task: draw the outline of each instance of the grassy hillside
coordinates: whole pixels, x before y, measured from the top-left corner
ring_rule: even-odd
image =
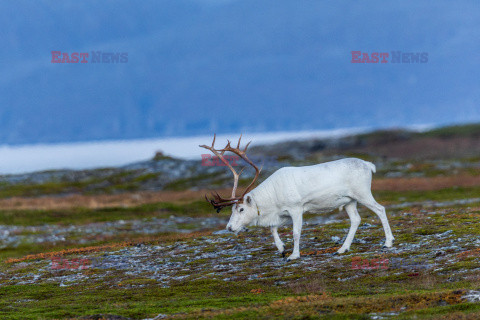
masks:
[[[430,159],[382,157],[372,153],[359,154],[376,162],[379,172],[374,177],[373,192],[377,201],[385,205],[395,239],[393,248],[382,248],[384,236],[380,221],[373,213],[362,207],[360,213],[362,220],[350,251],[341,255],[332,255],[342,243],[350,225],[345,211],[327,215],[305,214],[300,259],[288,263],[276,250],[268,229],[254,227],[237,235],[223,231],[229,217],[228,210],[217,214],[202,197],[214,179],[230,184],[228,173],[220,177],[198,170],[192,177],[199,190],[186,190],[188,179],[170,181],[174,190],[144,190],[141,183],[130,192],[128,188],[110,189],[108,183],[129,186],[137,173],[131,168],[75,173],[72,179],[60,178],[56,172],[56,182],[33,175],[19,184],[5,179],[0,204],[0,319],[321,319],[478,319],[480,315],[480,164],[480,156],[461,155],[457,158]],[[473,126],[434,130],[426,133],[374,133],[357,138],[370,144],[397,146],[393,141],[400,143],[422,139],[475,139],[477,130]],[[293,245],[290,226],[279,229],[289,255]],[[310,156],[328,159],[336,146],[312,152]],[[306,163],[312,160],[297,158],[296,150],[291,149],[288,159],[294,163]],[[303,143],[302,150],[313,150],[314,142]],[[221,194],[229,192],[218,183]],[[345,156],[342,150],[335,157]],[[90,173],[98,176],[93,181]]]

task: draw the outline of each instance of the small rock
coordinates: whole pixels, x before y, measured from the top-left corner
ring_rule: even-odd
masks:
[[[436,252],[435,255],[436,257],[441,256],[443,256],[447,253],[445,251],[441,250],[440,250]]]
[[[439,301],[438,304],[440,306],[446,306],[449,304],[444,300],[443,299]]]
[[[234,233],[225,229],[222,230],[215,231],[211,234],[217,235],[226,234],[232,234]]]
[[[447,236],[453,232],[452,230],[449,230],[440,234],[436,234],[435,237],[440,238],[446,237]]]
[[[367,229],[373,227],[374,227],[374,225],[367,223],[365,223],[358,228],[363,229]]]
[[[358,243],[363,244],[367,243],[365,240],[361,239],[354,238],[353,241],[353,243]]]
[[[333,242],[338,243],[340,242],[340,237],[336,236],[332,236],[331,239]]]

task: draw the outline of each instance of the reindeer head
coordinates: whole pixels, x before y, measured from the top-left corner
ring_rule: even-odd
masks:
[[[213,198],[209,199],[205,194],[205,199],[219,212],[223,207],[232,206],[232,215],[226,229],[236,232],[239,231],[253,220],[258,211],[255,203],[252,197],[247,195],[254,187],[255,182],[258,178],[260,171],[257,166],[250,161],[246,155],[247,149],[251,142],[248,143],[243,150],[240,149],[241,135],[236,148],[231,147],[229,140],[227,144],[223,149],[215,149],[214,145],[215,143],[216,135],[215,135],[211,146],[201,145],[200,147],[210,150],[215,155],[232,171],[234,177],[234,181],[231,198],[223,198],[216,192],[212,194]],[[243,169],[238,173],[224,157],[225,152],[231,152],[237,155],[254,168],[256,173],[254,179],[240,196],[236,196],[236,191],[240,174],[242,173]]]

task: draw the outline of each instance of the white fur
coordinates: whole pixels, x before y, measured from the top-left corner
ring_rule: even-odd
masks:
[[[345,242],[337,253],[343,253],[349,249],[360,222],[360,217],[356,208],[357,202],[362,204],[374,212],[380,217],[386,237],[385,247],[391,247],[394,239],[386,216],[384,207],[377,203],[373,197],[371,191],[372,172],[375,172],[375,165],[369,162],[354,158],[348,158],[310,166],[298,167],[285,167],[278,170],[252,191],[245,195],[243,203],[232,205],[232,215],[226,229],[236,232],[241,230],[248,225],[254,225],[270,227],[278,250],[283,254],[284,246],[278,235],[277,228],[292,219],[293,225],[294,249],[288,260],[297,259],[300,255],[299,247],[302,224],[302,217],[304,212],[316,213],[329,212],[340,207],[345,209],[351,221],[351,225]]]

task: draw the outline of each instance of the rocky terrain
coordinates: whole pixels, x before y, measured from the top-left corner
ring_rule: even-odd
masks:
[[[229,210],[217,214],[202,198],[206,189],[217,187],[223,193],[231,183],[230,172],[223,167],[202,167],[199,162],[160,157],[125,167],[84,171],[55,171],[2,177],[0,207],[0,319],[7,319],[257,319],[479,319],[480,313],[480,154],[462,153],[431,158],[428,149],[420,155],[400,157],[367,151],[370,146],[385,143],[395,148],[398,131],[393,139],[378,133],[319,146],[314,141],[294,142],[264,147],[264,177],[277,166],[287,163],[300,164],[355,155],[375,162],[379,171],[374,177],[373,191],[377,201],[385,205],[395,239],[393,248],[383,249],[384,234],[378,216],[361,207],[362,222],[349,253],[334,255],[347,233],[350,224],[344,211],[324,215],[305,214],[300,260],[288,262],[277,252],[268,229],[253,227],[237,236],[224,230]],[[444,142],[444,148],[455,139],[466,139],[471,146],[477,137],[476,127],[461,127],[454,129],[448,128],[432,133],[400,133],[413,144],[425,138]],[[290,225],[279,230],[289,255],[293,245]],[[252,156],[261,157],[261,147],[252,148]]]

